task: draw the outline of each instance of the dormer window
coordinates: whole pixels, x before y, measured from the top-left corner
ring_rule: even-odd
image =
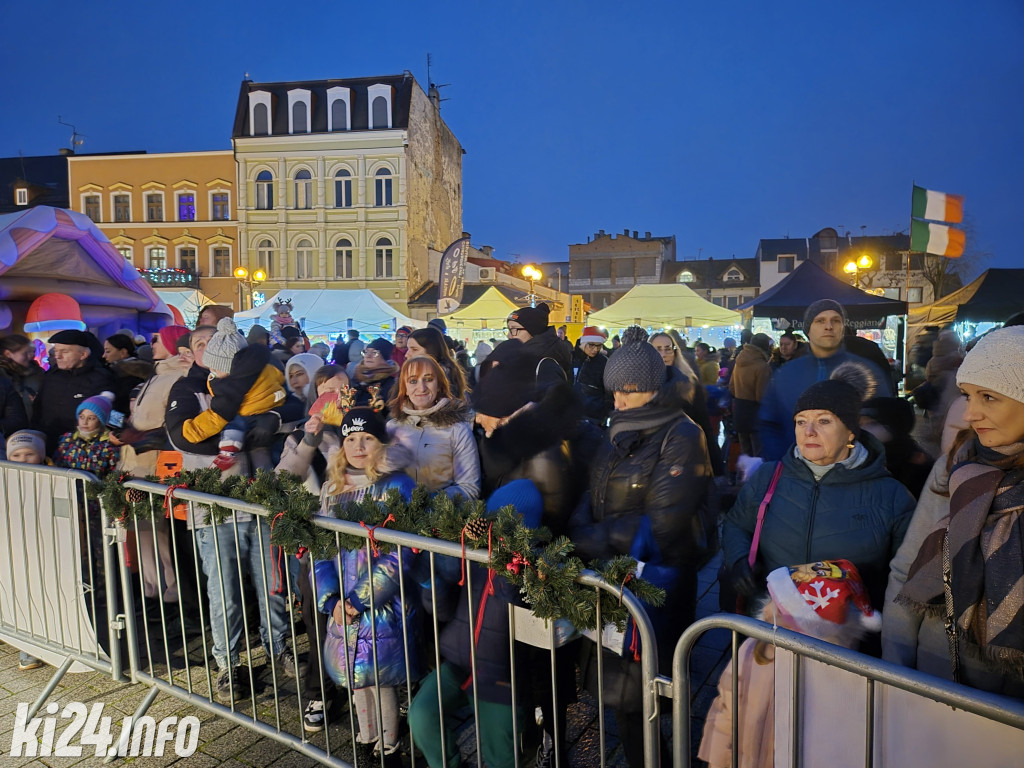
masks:
[[[310,133],[311,91],[303,89],[293,89],[288,91],[289,117],[289,134]]]
[[[27,188],[19,188],[15,190],[15,198],[16,205],[23,206],[28,206],[28,192]]]
[[[375,84],[368,87],[368,124],[371,129],[392,128],[392,87],[384,84]]]
[[[332,87],[327,90],[327,98],[329,106],[328,113],[328,131],[344,131],[350,129],[351,121],[351,96],[350,89],[345,87]]]
[[[734,267],[728,270],[724,278],[725,282],[736,282],[744,280],[742,273],[736,268]]]
[[[678,276],[677,281],[680,283],[691,283],[695,281],[693,273],[687,270],[683,270]]]
[[[249,93],[250,131],[250,136],[265,136],[270,134],[271,93],[264,91],[254,91]]]

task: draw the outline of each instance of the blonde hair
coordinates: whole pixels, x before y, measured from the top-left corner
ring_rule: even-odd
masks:
[[[438,385],[438,392],[437,399],[447,398],[452,399],[453,395],[451,384],[441,364],[435,359],[431,357],[415,357],[406,359],[398,377],[398,385],[392,387],[392,395],[388,403],[389,410],[392,418],[401,418],[403,414],[402,407],[408,399],[407,379],[410,374],[421,375],[426,372],[432,372]]]
[[[344,452],[344,439],[338,450],[334,451],[328,461],[327,472],[327,482],[324,488],[328,494],[339,494],[343,492],[346,486],[345,476],[349,465]],[[374,437],[375,445],[365,468],[365,472],[371,483],[375,483],[384,473],[380,467],[384,458],[384,445]]]

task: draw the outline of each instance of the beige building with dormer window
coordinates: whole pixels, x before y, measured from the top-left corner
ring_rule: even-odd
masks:
[[[442,251],[462,233],[462,148],[439,114],[439,109],[409,73],[371,78],[273,83],[242,82],[232,136],[237,162],[239,229],[243,267],[268,273],[262,291],[268,298],[280,289],[369,289],[407,315],[408,297],[437,276],[429,273],[429,252]]]

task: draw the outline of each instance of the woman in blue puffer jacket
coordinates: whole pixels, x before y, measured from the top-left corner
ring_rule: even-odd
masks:
[[[905,534],[916,502],[908,490],[886,470],[884,447],[875,437],[859,429],[859,416],[864,395],[874,389],[871,371],[857,363],[842,363],[829,379],[813,384],[799,398],[794,409],[795,443],[779,462],[764,463],[744,486],[723,523],[724,559],[734,590],[750,598],[765,590],[765,575],[785,564],[843,558],[855,563],[876,609],[882,609],[890,563]],[[765,513],[753,569],[747,564],[759,510],[781,463],[781,470]]]
[[[323,656],[325,669],[336,684],[351,689],[359,724],[358,743],[373,744],[375,753],[393,754],[398,748],[398,686],[418,679],[418,617],[410,604],[402,613],[401,584],[413,558],[410,552],[371,555],[365,547],[340,552],[338,558],[314,563],[317,610],[330,617]],[[362,406],[345,412],[341,426],[343,440],[341,449],[333,454],[328,465],[328,479],[321,492],[322,514],[330,514],[336,505],[359,500],[369,494],[381,501],[394,488],[408,501],[415,483],[407,475],[397,472],[395,452],[386,452],[387,432],[379,411]],[[383,733],[378,733],[378,689]]]

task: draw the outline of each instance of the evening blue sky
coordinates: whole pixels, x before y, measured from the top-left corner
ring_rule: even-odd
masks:
[[[426,54],[433,54],[433,81],[446,84],[442,114],[464,147],[464,228],[502,257],[541,261],[566,260],[570,243],[584,242],[599,229],[676,235],[679,258],[754,256],[759,238],[810,236],[823,227],[876,235],[908,230],[911,183],[966,196],[970,250],[991,254],[983,266],[1024,266],[1017,229],[1024,209],[1024,5],[1017,0],[865,0],[861,2],[545,2],[289,3],[271,2],[174,4],[36,2],[5,5],[0,62],[0,155],[49,155],[69,142],[70,130],[57,123],[58,113],[86,136],[80,152],[230,149],[230,132],[241,79],[247,71],[256,82],[372,76],[410,71],[426,89]]]

